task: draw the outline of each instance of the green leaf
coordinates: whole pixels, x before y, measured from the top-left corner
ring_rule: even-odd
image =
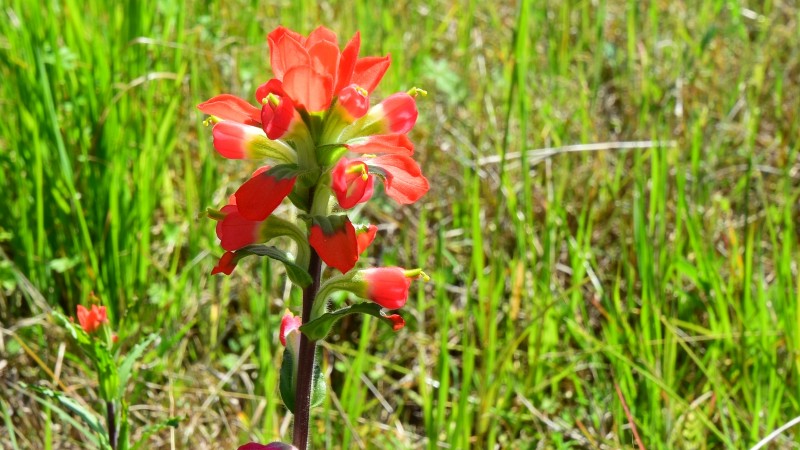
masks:
[[[48,267],[52,270],[58,273],[63,273],[71,269],[75,266],[80,262],[80,258],[59,258],[51,260],[48,264]]]
[[[296,376],[294,356],[292,351],[288,347],[284,349],[280,371],[279,388],[280,394],[284,404],[290,412],[294,413],[295,395],[295,378]]]
[[[138,441],[130,450],[137,450],[147,443],[148,438],[154,434],[166,428],[177,428],[180,421],[184,420],[183,416],[178,417],[172,417],[164,421],[144,427],[141,435]]]
[[[284,179],[295,178],[305,173],[305,170],[301,170],[297,164],[281,164],[272,167],[265,172],[265,174],[271,177],[279,179]]]
[[[310,340],[320,340],[325,338],[330,332],[334,324],[343,317],[352,314],[365,314],[379,318],[391,326],[395,324],[382,311],[382,307],[374,303],[362,302],[332,312],[326,313],[300,327],[300,329]]]
[[[279,389],[281,397],[286,407],[293,413],[295,408],[296,383],[297,371],[295,356],[289,345],[283,352],[283,358],[280,371]],[[321,347],[317,347],[312,378],[310,407],[319,406],[325,399],[327,388],[321,369],[319,362],[321,358]]]
[[[106,431],[102,426],[99,417],[62,393],[20,382],[19,384],[22,388],[39,393],[42,397],[34,395],[33,398],[38,402],[48,407],[57,414],[65,422],[69,424],[83,435],[87,441],[102,449],[110,449],[107,436]],[[82,419],[83,424],[72,417],[68,412],[61,408],[51,400],[57,401],[66,407],[70,411],[78,415]],[[89,430],[83,425],[89,425]]]
[[[147,348],[158,338],[158,334],[150,334],[133,347],[125,356],[118,368],[119,385],[116,399],[117,398],[121,399],[123,397],[129,377],[135,361],[139,359]]]
[[[37,393],[44,397],[58,401],[62,405],[68,410],[75,414],[92,430],[104,436],[106,431],[102,423],[102,419],[94,412],[85,408],[85,407],[65,394],[48,388],[24,383],[19,383],[22,387]]]
[[[327,391],[326,383],[321,371],[321,366],[319,362],[321,360],[322,354],[321,347],[317,345],[313,373],[310,407],[315,407],[321,405],[325,398]]]
[[[259,245],[250,245],[237,251],[237,255],[245,253],[253,254],[261,256],[265,256],[283,263],[286,269],[287,274],[291,281],[302,288],[304,288],[311,284],[312,279],[306,270],[296,264],[282,251],[273,246]]]

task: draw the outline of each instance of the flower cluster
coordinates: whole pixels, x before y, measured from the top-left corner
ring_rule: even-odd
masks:
[[[374,196],[376,178],[382,182],[385,194],[399,204],[414,203],[429,190],[429,184],[413,157],[414,146],[407,136],[418,116],[415,97],[425,92],[415,88],[391,95],[371,106],[371,95],[390,65],[390,57],[359,57],[360,36],[357,32],[341,50],[336,34],[324,27],[317,28],[306,37],[280,26],[268,35],[271,65],[274,76],[255,90],[256,105],[230,94],[222,94],[198,105],[199,110],[210,115],[214,148],[225,158],[258,160],[264,163],[236,191],[221,210],[210,210],[209,215],[218,221],[216,231],[225,252],[212,272],[230,274],[241,258],[254,253],[253,246],[285,235],[295,240],[299,247],[311,247],[327,265],[345,274],[349,274],[377,234],[376,225],[351,223],[346,211]],[[404,305],[410,281],[401,269],[371,269],[352,277],[361,281],[363,296],[394,310]],[[275,212],[287,197],[301,212],[305,228],[279,217]],[[295,263],[305,270],[308,257],[300,248]],[[400,284],[386,273],[401,274]]]

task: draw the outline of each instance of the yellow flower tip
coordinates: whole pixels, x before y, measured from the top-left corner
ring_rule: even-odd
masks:
[[[428,95],[427,91],[416,87],[414,87],[407,91],[409,95],[416,98],[418,95],[423,96],[423,97]]]
[[[357,93],[365,97],[366,97],[370,94],[369,93],[367,90],[360,86],[356,86],[355,90],[356,90]]]
[[[208,126],[212,126],[222,121],[222,119],[216,116],[210,115],[207,119],[203,121],[203,124],[208,127]]]
[[[271,93],[262,99],[262,105],[267,105],[268,103],[275,107],[277,107],[280,103],[280,97],[277,96],[273,93]]]
[[[417,279],[421,279],[425,282],[430,281],[430,277],[424,272],[423,272],[421,268],[416,268],[418,269],[413,269],[404,271],[404,275],[408,278]]]

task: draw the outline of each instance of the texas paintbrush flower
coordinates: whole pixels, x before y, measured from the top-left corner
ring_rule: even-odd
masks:
[[[82,305],[78,305],[76,314],[79,323],[83,330],[91,334],[103,325],[103,324],[108,322],[107,314],[105,306],[92,305],[91,309],[87,309]]]
[[[387,309],[398,309],[403,307],[407,301],[409,290],[412,280],[419,278],[426,278],[427,276],[420,269],[410,270],[406,270],[399,267],[383,267],[381,268],[371,268],[360,271],[356,278],[360,285],[361,290],[360,295],[378,304]]]
[[[273,77],[255,89],[255,104],[231,94],[220,94],[197,106],[200,111],[209,115],[215,150],[225,158],[257,161],[257,168],[219,210],[209,209],[207,215],[217,221],[216,233],[225,252],[211,272],[230,275],[240,260],[249,255],[267,256],[284,264],[288,278],[303,290],[303,317],[287,313],[281,321],[280,340],[287,347],[282,363],[280,392],[285,405],[295,414],[294,446],[307,449],[308,410],[324,396],[324,382],[315,359],[316,340],[323,339],[341,316],[357,313],[374,315],[397,331],[406,323],[398,314],[386,314],[383,308],[396,309],[405,305],[411,280],[424,276],[420,270],[408,271],[398,268],[377,268],[355,271],[359,258],[376,238],[377,226],[352,223],[348,210],[375,197],[377,177],[385,194],[400,206],[417,202],[429,189],[429,183],[414,158],[414,147],[407,135],[418,120],[417,98],[426,92],[416,88],[374,100],[373,93],[391,64],[389,55],[360,57],[361,36],[358,32],[341,48],[336,33],[322,26],[305,36],[280,26],[267,36]],[[335,290],[345,290],[371,301],[354,304],[331,312],[326,298]],[[287,236],[294,243],[285,251],[271,245],[272,239]],[[285,209],[280,207],[287,199],[298,210],[283,217]],[[272,446],[253,443],[240,447],[246,450],[268,449]],[[342,275],[323,270],[322,262]]]

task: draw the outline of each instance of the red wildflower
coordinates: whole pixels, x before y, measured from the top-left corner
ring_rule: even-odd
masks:
[[[390,57],[376,57],[358,58],[360,43],[360,34],[356,34],[340,53],[336,34],[325,27],[316,28],[307,38],[283,27],[279,27],[268,35],[271,64],[275,78],[282,81],[285,90],[298,105],[311,112],[323,111],[329,107],[333,97],[349,85],[356,84],[369,93],[377,86],[390,64]]]
[[[386,98],[369,112],[369,117],[373,120],[379,121],[382,125],[382,130],[379,134],[388,133],[404,134],[411,130],[415,124],[418,114],[414,98],[406,92],[401,92],[392,95]]]
[[[269,173],[267,165],[255,171],[252,177],[239,188],[234,195],[239,212],[243,218],[253,221],[263,221],[271,214],[292,191],[297,178],[280,178]]]
[[[311,229],[309,240],[310,245],[316,250],[320,257],[327,265],[335,268],[344,274],[351,270],[358,260],[358,242],[355,229],[353,225],[346,216],[333,216],[316,220]]]
[[[373,268],[360,271],[365,285],[365,297],[373,301],[383,307],[389,309],[398,309],[403,307],[407,300],[409,288],[413,277],[407,276],[408,272],[401,268],[397,267],[386,267],[384,268]]]
[[[349,209],[359,203],[366,202],[372,196],[374,183],[374,177],[370,175],[366,164],[360,160],[350,161],[342,158],[332,171],[332,189],[336,196],[340,206],[344,209]]]
[[[83,305],[77,305],[77,316],[79,324],[87,333],[91,333],[95,331],[104,323],[108,322],[106,308],[105,306],[92,305],[88,311]]]
[[[338,96],[338,103],[346,111],[349,116],[350,121],[363,117],[369,111],[369,94],[365,89],[355,84],[352,84],[342,89]]]

